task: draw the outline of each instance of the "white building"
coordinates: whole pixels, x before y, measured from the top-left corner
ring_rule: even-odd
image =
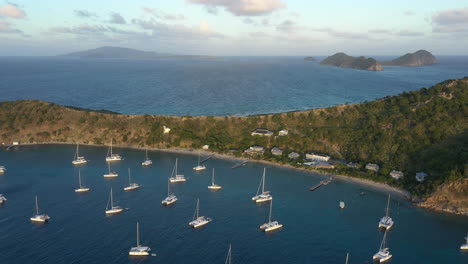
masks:
[[[365,168],[368,170],[369,170],[373,171],[378,172],[380,168],[379,165],[370,163],[368,163]]]
[[[272,155],[277,156],[281,156],[283,154],[283,150],[282,150],[277,147],[273,147],[271,150]]]
[[[280,130],[278,134],[280,136],[287,136],[288,134],[288,130],[282,129],[284,130]]]
[[[348,162],[347,165],[348,167],[353,168],[358,168],[359,166],[359,164],[358,163]]]
[[[415,177],[418,182],[422,182],[426,180],[425,179],[428,175],[427,173],[423,172],[418,172]]]
[[[204,150],[208,150],[209,149],[209,145],[203,145],[202,148]]]
[[[247,154],[249,155],[262,154],[266,151],[265,150],[264,147],[260,146],[254,146],[250,147],[243,152]]]
[[[290,152],[292,153],[288,154],[288,158],[292,159],[296,159],[300,157],[300,154],[295,152]]]
[[[252,132],[251,133],[252,136],[268,136],[268,137],[273,135],[273,132],[269,131],[270,130],[261,129],[257,129]]]
[[[171,130],[169,127],[163,126],[163,132],[164,134],[168,134]]]
[[[12,145],[19,145],[20,143],[20,141],[14,141],[13,140]]]
[[[308,160],[319,161],[324,162],[328,162],[330,160],[330,156],[324,155],[313,153],[306,153],[306,157],[304,157]]]
[[[389,174],[390,176],[396,180],[400,180],[402,177],[403,179],[404,173],[400,171],[392,170]]]

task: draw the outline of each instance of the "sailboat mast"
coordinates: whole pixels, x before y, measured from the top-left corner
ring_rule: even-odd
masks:
[[[175,171],[175,176],[177,176],[177,170],[178,162],[178,158],[176,158]]]
[[[170,195],[170,179],[168,179],[167,187],[169,188],[167,188],[168,194],[168,198]]]
[[[265,176],[266,168],[264,168],[262,182],[262,193],[266,192],[264,191],[265,181]]]
[[[110,150],[110,156],[112,156],[112,147],[113,139],[111,139]]]
[[[128,168],[129,178],[129,185],[131,185],[131,177],[130,168]]]
[[[81,190],[82,186],[81,182],[80,169],[79,171],[79,187]]]
[[[197,197],[197,201],[196,214],[196,218],[200,217],[199,216],[199,200]]]
[[[383,250],[385,248],[386,238],[387,231],[385,231],[382,242],[381,243],[380,250]]]
[[[390,193],[388,196],[388,199],[386,211],[386,215],[388,218],[389,214],[389,210],[390,198]]]
[[[347,253],[346,260],[346,264],[348,264],[349,253]]]
[[[79,145],[77,142],[77,146],[75,156],[75,160],[77,160],[79,155]]]
[[[214,169],[213,167],[212,180],[212,185],[214,185]]]
[[[269,222],[271,222],[272,208],[272,201],[274,200],[270,200],[270,205],[269,218]]]
[[[110,193],[111,208],[112,210],[113,206],[113,196],[112,187]]]
[[[139,237],[139,222],[137,222],[137,228],[136,226],[137,232],[137,247],[141,246],[140,245],[140,244],[139,240],[140,242]]]
[[[38,215],[39,214],[38,201],[37,195],[35,196],[36,210],[36,215]]]

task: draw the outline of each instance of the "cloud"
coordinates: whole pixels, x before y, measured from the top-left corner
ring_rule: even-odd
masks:
[[[374,34],[391,34],[392,32],[391,30],[383,29],[372,29],[368,31],[369,33]]]
[[[77,26],[71,27],[64,27],[60,26],[58,27],[54,27],[49,30],[49,32],[54,33],[70,34],[83,35],[100,35],[110,30],[106,27],[101,25],[94,25],[82,24]]]
[[[415,15],[415,12],[411,10],[406,10],[403,14],[406,16],[411,16]]]
[[[184,20],[185,18],[185,16],[181,14],[173,14],[167,13],[163,11],[156,8],[142,7],[143,11],[146,13],[150,14],[155,17],[160,19],[167,20]]]
[[[0,16],[8,17],[18,19],[22,19],[26,17],[26,13],[22,10],[16,6],[12,4],[7,4],[1,7],[0,8]]]
[[[114,24],[126,24],[126,21],[124,17],[119,14],[114,12],[115,13],[111,13],[110,18],[111,19],[107,22]]]
[[[23,34],[23,32],[21,30],[15,29],[11,27],[11,24],[6,21],[0,20],[0,34]]]
[[[431,17],[432,31],[438,33],[449,33],[464,32],[468,32],[468,7],[461,8],[455,9],[445,10],[434,13]]]
[[[184,25],[174,25],[170,24],[162,23],[153,19],[148,20],[134,19],[133,18],[132,23],[139,26],[142,29],[151,31],[152,35],[159,38],[172,39],[177,39],[188,40],[186,39],[196,40],[218,38],[226,38],[223,34],[213,31],[207,21],[201,21],[198,26],[189,27]]]
[[[276,30],[281,32],[290,34],[291,33],[295,33],[299,28],[297,24],[294,21],[290,20],[285,20],[276,26]]]
[[[421,32],[406,30],[401,30],[397,32],[394,35],[406,37],[411,37],[424,36],[424,34],[425,33]]]
[[[98,17],[97,14],[86,10],[74,10],[74,14],[79,17],[84,18]]]
[[[287,6],[280,0],[186,0],[190,3],[204,5],[208,12],[213,14],[217,14],[217,7],[222,7],[227,11],[237,16],[258,16],[262,15],[269,14],[277,10],[285,8]]]
[[[364,33],[360,33],[343,31],[336,30],[332,28],[328,27],[323,27],[321,28],[312,28],[312,31],[321,32],[326,33],[333,37],[339,38],[350,39],[367,39],[369,38],[368,34]]]

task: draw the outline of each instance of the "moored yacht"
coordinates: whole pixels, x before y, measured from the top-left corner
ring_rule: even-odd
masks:
[[[221,186],[217,184],[215,184],[214,179],[214,169],[213,167],[212,180],[212,184],[209,186],[207,187],[212,190],[217,190],[222,189],[222,186]]]
[[[211,218],[203,216],[199,216],[199,200],[197,197],[197,204],[193,219],[189,224],[191,227],[196,228],[201,227],[211,222],[212,220]]]
[[[160,203],[163,205],[164,205],[168,206],[173,204],[179,199],[173,194],[175,193],[170,193],[170,182],[168,178],[168,184],[167,188],[168,192],[168,196]]]
[[[108,173],[103,175],[103,177],[108,178],[113,178],[118,177],[118,173],[114,171],[111,170],[111,166],[109,161],[108,163]]]
[[[139,224],[137,221],[137,240],[136,247],[132,247],[129,252],[129,255],[134,256],[147,256],[150,254],[151,248],[147,246],[144,246],[140,245],[139,232]]]
[[[0,166],[0,174],[4,173],[5,171],[6,173],[6,169],[5,166]]]
[[[30,219],[31,221],[36,222],[46,222],[51,218],[46,214],[42,213],[42,214],[39,212],[38,201],[37,195],[35,198],[35,215],[33,215]]]
[[[142,186],[136,183],[132,183],[131,180],[131,175],[130,168],[128,169],[129,179],[129,185],[125,187],[124,188],[125,191],[129,191],[137,189],[141,187]]]
[[[152,161],[153,160],[149,159],[148,154],[148,149],[146,149],[145,152],[146,157],[144,162],[142,162],[142,166],[148,166],[152,165]]]
[[[377,253],[373,255],[373,260],[381,263],[387,261],[393,257],[389,251],[389,248],[386,247],[386,237],[387,233],[386,229],[381,244],[381,245],[378,252]]]
[[[3,196],[3,194],[0,194],[0,204],[2,204],[7,201],[6,197]]]
[[[466,242],[460,246],[460,249],[463,250],[468,250],[468,233],[467,236],[465,238]]]
[[[272,197],[269,192],[270,191],[265,191],[265,184],[266,172],[266,168],[264,168],[262,179],[261,178],[260,184],[257,191],[256,196],[252,197],[252,200],[258,203],[269,201],[273,200],[272,199]],[[260,187],[261,189],[261,194],[260,191]]]
[[[268,222],[260,226],[260,229],[265,230],[263,231],[268,232],[280,229],[283,225],[281,224],[277,221],[273,221],[271,220],[272,210],[272,200],[270,200],[270,206],[269,217]]]
[[[112,145],[113,141],[112,143],[113,140],[111,140],[111,142],[107,157],[106,156],[106,161],[109,162],[115,161],[119,161],[123,159],[119,154],[113,153],[112,149]]]
[[[108,214],[114,214],[121,213],[123,210],[123,208],[119,206],[114,206],[113,197],[113,192],[111,187],[110,192],[110,198],[106,207],[106,209],[105,213]]]
[[[388,195],[388,200],[386,210],[386,215],[380,219],[379,224],[378,226],[380,228],[378,229],[383,228],[387,230],[388,230],[392,228],[394,224],[394,222],[390,216],[389,215],[390,197],[390,195]]]
[[[201,171],[206,169],[206,166],[205,165],[200,163],[200,152],[198,155],[198,165],[193,168],[193,170],[197,171]]]
[[[178,174],[177,169],[178,171],[178,159],[176,158],[175,168],[175,172],[173,176],[172,174],[171,177],[169,179],[171,183],[186,182],[186,178],[182,174]]]
[[[342,201],[339,202],[339,207],[340,209],[344,209],[345,207],[345,203]]]
[[[91,189],[90,188],[82,186],[81,179],[80,169],[78,175],[79,188],[74,190],[76,191],[74,192],[81,193],[83,192],[87,192]]]
[[[77,165],[84,164],[88,162],[85,158],[84,156],[80,156],[79,153],[79,144],[77,144],[76,151],[75,150],[74,161],[73,159],[72,164]]]

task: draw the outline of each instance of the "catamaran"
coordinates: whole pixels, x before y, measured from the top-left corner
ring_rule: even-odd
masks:
[[[257,203],[269,201],[273,200],[272,199],[272,197],[269,192],[264,190],[265,185],[266,169],[265,167],[264,169],[262,179],[261,178],[260,184],[257,191],[256,196],[252,197],[252,200],[256,202]],[[259,194],[260,188],[260,186],[262,190],[261,194]]]
[[[111,166],[109,161],[107,164],[108,164],[108,173],[103,175],[103,177],[107,178],[111,178],[118,177],[118,173],[114,171],[111,170]]]
[[[203,216],[199,216],[199,200],[197,197],[197,204],[196,209],[194,214],[193,219],[189,224],[191,227],[196,228],[203,226],[211,222],[212,220],[211,218]]]
[[[149,159],[148,154],[148,149],[146,149],[145,152],[146,157],[144,162],[142,162],[142,166],[148,166],[152,165],[152,161],[153,160]]]
[[[205,170],[206,168],[206,167],[204,164],[200,164],[200,152],[198,155],[198,164],[197,166],[193,168],[193,170],[198,171]]]
[[[132,183],[131,181],[131,177],[130,168],[128,169],[129,179],[129,185],[125,187],[124,188],[125,191],[129,191],[137,189],[141,187],[142,186],[136,183]]]
[[[260,229],[265,230],[263,231],[268,232],[276,230],[282,228],[283,225],[281,224],[277,221],[273,221],[271,220],[272,210],[272,200],[270,200],[270,205],[269,218],[268,222],[260,226]]]
[[[87,163],[87,161],[84,156],[79,156],[79,145],[78,143],[76,149],[74,159],[72,162],[72,164],[77,165],[83,164]]]
[[[75,192],[79,193],[83,192],[87,192],[91,189],[90,188],[82,186],[81,177],[80,171],[79,169],[78,180],[79,184],[79,188],[74,190],[76,191]]]
[[[467,236],[465,238],[466,242],[460,246],[460,249],[463,250],[468,250],[468,233]]]
[[[178,160],[176,157],[175,170],[175,174],[170,177],[169,179],[171,183],[186,182],[186,178],[181,174],[177,174]]]
[[[6,170],[5,166],[0,166],[0,174],[4,173]]]
[[[381,244],[381,245],[378,252],[377,253],[373,255],[373,260],[381,263],[386,261],[392,258],[392,256],[389,251],[389,250],[386,246],[386,239],[387,231],[386,229]]]
[[[163,205],[164,205],[168,206],[176,202],[179,199],[173,194],[175,193],[170,193],[170,182],[168,178],[168,184],[167,188],[168,192],[168,196],[160,203]]]
[[[390,196],[390,195],[389,193],[388,198],[388,200],[386,210],[386,215],[380,219],[378,227],[381,228],[383,228],[387,230],[391,229],[393,227],[394,223],[394,222],[390,216],[389,215]]]
[[[151,251],[151,247],[150,249],[149,247],[140,245],[139,234],[139,224],[137,221],[137,228],[136,226],[137,236],[137,242],[136,247],[132,247],[129,252],[129,255],[134,256],[148,256],[150,251]]]
[[[109,147],[108,156],[107,155],[106,160],[107,162],[118,161],[122,160],[123,158],[118,154],[113,153],[112,148],[112,141],[114,140],[111,140],[110,149]]]
[[[232,255],[231,257],[232,253],[231,245],[230,243],[228,253],[226,259],[225,264],[231,264],[232,262]]]
[[[114,206],[113,199],[113,192],[111,187],[110,192],[110,198],[107,205],[105,213],[108,214],[114,214],[121,213],[123,210],[123,208],[119,206]],[[110,200],[110,204],[109,202]]]
[[[212,180],[212,184],[209,186],[207,187],[212,190],[217,190],[222,189],[222,186],[219,185],[214,183],[214,169],[213,167]]]
[[[7,201],[6,197],[3,196],[3,194],[0,194],[0,204],[2,204]]]
[[[46,222],[51,218],[46,214],[41,214],[39,213],[38,200],[37,195],[35,198],[35,215],[33,215],[30,219],[31,221],[36,222]]]

